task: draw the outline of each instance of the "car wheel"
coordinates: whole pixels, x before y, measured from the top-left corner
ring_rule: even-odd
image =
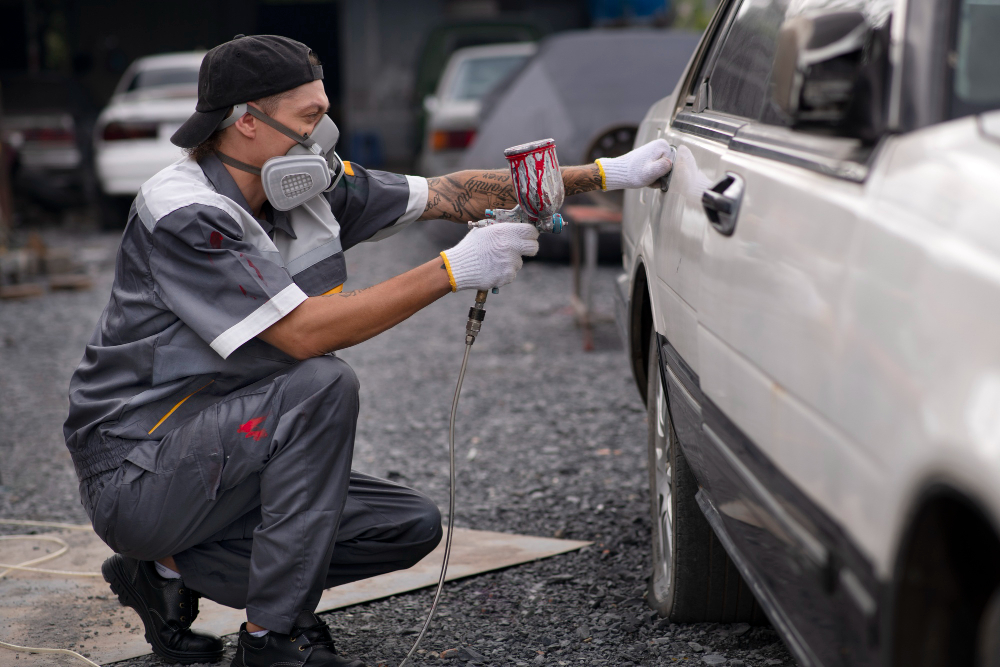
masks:
[[[647,375],[648,464],[652,527],[652,573],[648,582],[647,603],[658,613],[676,622],[747,622],[757,624],[766,622],[761,608],[704,517],[695,499],[699,487],[680,447],[671,417],[659,367],[656,331],[650,335]]]

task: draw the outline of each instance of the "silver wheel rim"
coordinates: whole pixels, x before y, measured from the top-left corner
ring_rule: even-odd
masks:
[[[656,421],[654,435],[654,443],[655,455],[654,470],[657,516],[657,523],[654,548],[656,552],[653,580],[657,596],[661,601],[668,601],[672,578],[673,534],[672,471],[670,451],[669,422],[662,379],[658,378],[656,384]]]

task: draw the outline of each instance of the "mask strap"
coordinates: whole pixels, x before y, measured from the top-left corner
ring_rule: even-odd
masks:
[[[247,103],[239,104],[233,106],[229,115],[219,123],[216,131],[221,131],[236,123],[247,111]]]
[[[308,134],[304,135],[299,134],[252,106],[246,104],[246,112],[259,120],[292,139],[317,153],[318,145],[314,148],[315,142]]]
[[[328,192],[333,190],[345,174],[345,170],[343,161],[335,151],[331,151],[332,156],[336,161],[336,170],[335,175],[329,187],[323,192]]]
[[[230,114],[217,127],[218,132],[236,123],[243,115],[247,113],[311,150],[314,154],[322,154],[321,148],[308,134],[304,135],[299,134],[269,116],[258,109],[246,103],[242,103],[233,106]]]
[[[224,154],[218,151],[215,151],[215,155],[224,163],[232,167],[252,174],[257,176],[261,176],[261,169],[255,167]]]

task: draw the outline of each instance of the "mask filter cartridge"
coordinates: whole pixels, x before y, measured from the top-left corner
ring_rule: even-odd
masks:
[[[261,173],[262,184],[268,200],[274,208],[283,211],[288,211],[318,195],[331,185],[331,172],[325,157],[318,155],[286,155],[268,160],[263,166]]]

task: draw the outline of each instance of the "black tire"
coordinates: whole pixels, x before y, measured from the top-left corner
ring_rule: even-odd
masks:
[[[651,334],[647,370],[648,463],[652,525],[652,572],[648,584],[647,602],[652,609],[675,622],[711,622],[764,624],[766,619],[758,603],[704,517],[695,498],[699,486],[680,448],[669,410],[658,364],[657,338],[654,330]]]

